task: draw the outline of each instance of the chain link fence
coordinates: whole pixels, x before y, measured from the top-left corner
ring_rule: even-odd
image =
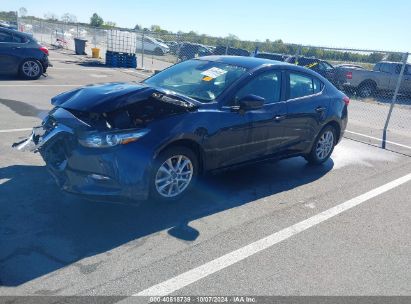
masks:
[[[297,64],[315,70],[329,80],[352,100],[349,106],[349,122],[345,136],[352,139],[357,140],[409,155],[411,155],[411,67],[408,63],[408,53],[390,52],[375,50],[349,49],[306,46],[284,43],[280,41],[243,41],[236,39],[212,37],[193,33],[183,33],[173,34],[164,32],[137,31],[121,29],[105,29],[89,27],[83,24],[69,24],[26,19],[19,19],[19,30],[29,32],[40,41],[54,47],[74,50],[74,37],[87,40],[86,54],[91,54],[91,48],[100,48],[101,60],[105,60],[106,52],[132,53],[137,60],[137,68],[154,71],[162,70],[178,62],[201,56],[214,55],[254,56]]]

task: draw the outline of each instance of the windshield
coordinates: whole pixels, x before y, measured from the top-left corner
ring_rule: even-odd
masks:
[[[209,102],[214,100],[228,87],[235,81],[241,77],[247,70],[243,67],[218,62],[199,60],[189,60],[176,65],[144,81],[146,84],[165,89],[168,89],[195,99],[205,102]]]

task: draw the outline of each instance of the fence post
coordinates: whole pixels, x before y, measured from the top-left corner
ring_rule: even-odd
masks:
[[[227,39],[226,46],[225,55],[229,54],[228,53],[229,45],[230,44],[229,39]]]
[[[391,102],[390,107],[385,124],[383,132],[382,148],[385,149],[386,147],[386,139],[387,131],[392,112],[395,104],[397,100],[398,93],[402,82],[404,73],[408,58],[408,52],[403,54],[402,59],[402,66],[397,81],[396,86],[393,97]]]
[[[299,56],[301,56],[302,50],[302,46],[300,45],[298,45],[297,51],[295,57],[295,64],[298,65]]]
[[[145,33],[143,30],[142,35],[142,55],[141,64],[143,70],[144,68],[144,43]]]

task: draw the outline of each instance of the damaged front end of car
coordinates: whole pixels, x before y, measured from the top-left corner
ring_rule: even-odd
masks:
[[[51,110],[40,126],[34,127],[31,134],[28,138],[12,145],[18,150],[23,151],[39,152],[44,160],[48,169],[62,190],[89,198],[101,200],[142,200],[148,197],[148,182],[153,154],[150,147],[150,124],[155,120],[196,110],[196,103],[174,93],[138,84],[116,83],[90,86],[60,94],[52,99],[52,103],[55,107]]]

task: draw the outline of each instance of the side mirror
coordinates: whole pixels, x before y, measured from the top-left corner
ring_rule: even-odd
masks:
[[[253,94],[249,94],[238,101],[240,110],[247,111],[260,109],[264,106],[265,102],[265,98]]]

